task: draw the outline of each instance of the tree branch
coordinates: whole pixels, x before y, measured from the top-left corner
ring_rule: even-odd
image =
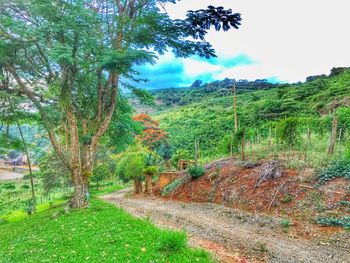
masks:
[[[111,82],[112,88],[110,104],[108,108],[108,110],[105,117],[96,133],[93,137],[91,141],[91,148],[94,156],[96,151],[97,145],[100,139],[106,131],[107,130],[110,123],[117,103],[117,99],[118,87],[120,75],[116,73],[112,73],[111,78]]]
[[[51,142],[57,154],[67,168],[70,170],[72,169],[71,165],[62,151],[60,147],[56,137],[53,130],[53,126],[50,121],[43,107],[32,92],[29,90],[22,80],[17,74],[15,69],[11,66],[8,69],[16,81],[20,88],[24,95],[25,94],[30,99],[39,112],[44,122],[45,127],[48,134]]]

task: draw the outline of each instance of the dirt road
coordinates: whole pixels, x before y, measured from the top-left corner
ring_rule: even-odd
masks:
[[[327,244],[319,245],[313,242],[289,236],[281,231],[280,219],[271,217],[253,214],[213,204],[207,204],[183,203],[163,200],[158,198],[146,198],[128,197],[129,189],[124,189],[109,195],[103,196],[102,199],[112,203],[138,217],[151,219],[156,225],[185,230],[188,233],[191,243],[196,246],[200,246],[209,250],[215,254],[221,262],[245,262],[243,258],[250,262],[295,263],[299,262],[312,263],[350,263],[350,251],[333,247]]]
[[[22,179],[24,175],[23,173],[19,173],[6,170],[1,170],[0,168],[0,181],[14,180],[21,179]]]

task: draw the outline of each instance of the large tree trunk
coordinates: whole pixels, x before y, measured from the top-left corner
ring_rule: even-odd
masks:
[[[148,175],[145,175],[145,190],[146,194],[151,195],[152,195],[152,176]]]
[[[89,193],[88,189],[89,185],[89,178],[85,175],[82,174],[80,170],[77,169],[72,172],[73,183],[74,187],[74,192],[69,204],[71,208],[82,208],[88,205],[89,201]]]
[[[172,166],[171,161],[170,159],[166,159],[165,162],[165,164],[167,171],[171,171],[172,170]]]
[[[141,179],[137,179],[139,178],[135,179],[134,180],[134,193],[137,194],[142,194],[142,183]]]
[[[84,207],[88,205],[90,196],[89,191],[89,180],[92,174],[93,166],[93,160],[97,149],[89,145],[85,145],[82,150],[82,154],[73,154],[72,163],[73,170],[72,171],[72,178],[74,186],[74,193],[70,201],[70,206],[73,208],[80,208]]]

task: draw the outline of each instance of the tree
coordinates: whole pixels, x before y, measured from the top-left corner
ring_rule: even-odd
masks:
[[[30,156],[27,143],[24,137],[22,129],[20,124],[20,120],[23,119],[28,118],[28,114],[27,116],[18,110],[21,108],[21,101],[17,98],[12,98],[6,94],[0,93],[0,98],[2,106],[2,113],[1,120],[7,124],[7,127],[12,124],[16,125],[20,135],[20,144],[18,148],[22,150],[25,154],[28,167],[29,171],[29,175],[31,187],[31,199],[30,204],[31,202],[30,209],[31,209],[30,214],[33,212],[36,213],[36,198],[34,184],[34,178],[32,170],[32,165]],[[9,134],[6,134],[6,137],[9,138]]]
[[[281,142],[287,146],[292,147],[297,145],[300,141],[300,134],[298,129],[299,123],[299,119],[297,118],[288,118],[279,122],[277,131],[278,133],[278,137]]]
[[[176,150],[176,151],[172,157],[172,161],[174,166],[176,167],[177,166],[179,161],[182,159],[186,160],[191,159],[191,154],[188,150],[184,149],[180,149]]]
[[[38,112],[55,151],[64,165],[70,172],[74,187],[74,192],[69,205],[74,208],[84,207],[87,203],[89,179],[91,175],[98,146],[118,109],[118,103],[121,99],[119,92],[121,86],[127,87],[139,95],[145,95],[130,84],[126,79],[139,80],[133,66],[156,62],[158,55],[170,50],[178,57],[187,57],[195,54],[209,58],[215,56],[214,50],[204,37],[212,26],[217,30],[234,28],[238,29],[241,19],[240,14],[222,8],[210,6],[206,9],[188,12],[187,18],[182,20],[173,20],[159,8],[158,3],[175,2],[177,0],[73,0],[69,1],[55,0],[35,0],[31,1],[17,0],[9,3],[2,0],[0,7],[0,70],[1,90],[27,98],[27,105]]]
[[[137,139],[144,145],[148,147],[152,150],[158,148],[163,144],[167,144],[167,133],[159,127],[159,123],[155,120],[151,118],[148,114],[140,114],[133,117],[134,121],[141,123],[143,127],[143,131],[137,136]]]
[[[146,166],[146,157],[147,149],[145,149],[139,145],[135,145],[130,147],[124,152],[120,156],[119,160],[117,160],[117,165],[116,172],[119,177],[126,179],[130,179],[134,181],[134,190],[135,194],[141,194],[142,192],[143,171]]]
[[[137,122],[141,123],[143,128],[142,132],[136,136],[137,140],[152,151],[155,151],[158,155],[162,157],[165,163],[166,168],[169,170],[171,169],[171,165],[170,161],[172,154],[172,150],[168,142],[168,134],[164,130],[159,127],[159,123],[155,120],[151,118],[148,114],[138,114],[133,119]]]
[[[43,186],[44,194],[48,195],[56,188],[66,189],[67,193],[72,184],[71,179],[69,176],[69,171],[62,163],[59,157],[53,152],[49,152],[40,160],[39,164],[41,180]]]
[[[99,189],[100,183],[102,181],[110,177],[111,174],[109,165],[107,164],[109,163],[100,163],[94,167],[91,179],[95,184],[96,182],[96,188]]]

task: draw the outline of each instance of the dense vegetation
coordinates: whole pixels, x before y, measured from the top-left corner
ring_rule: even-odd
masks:
[[[335,113],[338,117],[337,132],[337,139],[343,148],[349,137],[350,122],[348,118],[350,101],[349,97],[350,91],[350,72],[347,68],[327,76],[321,76],[317,78],[310,78],[307,82],[294,84],[272,85],[268,88],[259,89],[259,83],[250,91],[238,89],[237,102],[238,119],[240,128],[245,130],[244,134],[248,149],[270,143],[273,147],[270,152],[283,148],[295,147],[301,149],[307,147],[308,142],[319,151],[326,152],[332,125],[332,119]],[[199,139],[202,157],[211,157],[229,154],[229,143],[234,141],[233,130],[234,125],[233,110],[233,97],[230,90],[230,86],[222,87],[222,82],[217,82],[197,88],[191,88],[177,92],[160,90],[159,94],[155,91],[155,97],[162,103],[163,97],[165,105],[171,96],[175,101],[194,97],[197,100],[179,108],[176,103],[171,110],[162,111],[162,105],[157,106],[158,114],[154,114],[162,129],[169,133],[169,142],[175,151],[182,151],[182,155],[194,156],[194,141]],[[289,137],[293,137],[293,142],[288,140],[288,132],[292,131]],[[211,92],[207,91],[206,86],[212,87]],[[234,150],[239,151],[237,144]],[[295,127],[291,128],[293,122]]]
[[[219,96],[226,96],[230,94],[234,80],[226,78],[225,80],[208,83],[199,86],[193,85],[188,88],[171,88],[165,89],[151,90],[150,93],[155,96],[156,99],[160,101],[168,107],[170,106],[177,105],[181,106],[186,105],[190,103],[195,102],[207,95],[215,93]],[[241,93],[258,90],[264,90],[279,86],[280,85],[267,82],[267,80],[257,80],[253,81],[243,80],[239,80],[236,84],[238,90]]]

